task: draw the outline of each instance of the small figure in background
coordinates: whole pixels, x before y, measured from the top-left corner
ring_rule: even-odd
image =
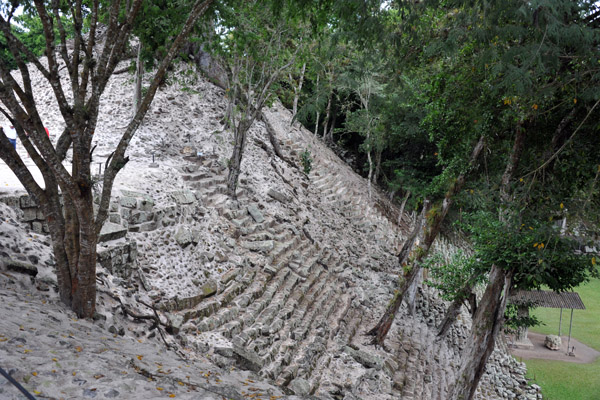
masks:
[[[9,140],[15,150],[16,150],[17,134],[16,130],[15,130],[14,126],[10,126],[5,132],[5,134]]]

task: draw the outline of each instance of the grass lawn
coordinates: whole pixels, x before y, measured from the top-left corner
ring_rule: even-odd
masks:
[[[534,382],[541,386],[544,397],[549,400],[600,400],[600,359],[591,364],[579,364],[542,360],[533,360],[525,361],[528,368],[528,377],[534,379]],[[585,285],[575,289],[579,294],[586,306],[586,310],[574,310],[572,336],[583,343],[600,351],[600,279],[594,279]],[[547,334],[558,334],[560,309],[538,308],[531,313],[546,324],[530,330]],[[562,336],[568,335],[570,310],[563,310]]]

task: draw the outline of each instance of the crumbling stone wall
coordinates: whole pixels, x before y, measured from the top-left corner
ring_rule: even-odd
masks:
[[[1,201],[14,209],[19,209],[23,211],[22,222],[27,224],[30,229],[39,234],[45,234],[50,233],[43,214],[34,199],[28,195],[21,195],[19,196],[8,196],[0,198]]]

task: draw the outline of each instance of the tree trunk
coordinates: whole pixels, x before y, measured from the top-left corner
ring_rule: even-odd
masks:
[[[236,191],[241,168],[242,157],[245,145],[247,132],[250,126],[246,118],[243,118],[238,124],[237,128],[235,131],[235,140],[233,153],[229,163],[229,171],[227,181],[228,194],[232,199],[236,199]]]
[[[314,134],[315,138],[318,134],[319,126],[320,113],[318,110],[316,113],[316,118]],[[319,78],[320,78],[319,74],[317,74],[316,87],[317,97],[316,95],[317,111],[319,108],[318,102],[319,100]]]
[[[333,117],[330,125],[328,131],[324,132],[324,140],[326,141],[333,142],[333,135],[335,127],[336,119],[337,116],[335,112],[333,112]]]
[[[402,220],[403,215],[406,204],[411,194],[411,192],[412,191],[408,190],[401,204],[399,214],[398,221],[398,225],[400,225]]]
[[[505,271],[494,264],[491,269],[489,281],[484,295],[477,308],[473,322],[469,342],[463,353],[461,367],[458,374],[458,379],[452,391],[451,400],[472,400],[481,377],[485,369],[485,365],[494,347],[497,336],[504,321],[504,313],[512,279],[512,270]],[[525,141],[525,131],[522,127],[522,123],[518,123],[512,150],[501,179],[500,198],[503,204],[499,216],[500,221],[505,221],[511,200],[510,184],[514,177],[519,164]]]
[[[328,131],[328,127],[331,115],[331,110],[333,94],[333,91],[330,91],[330,93],[328,97],[328,101],[326,109],[326,115],[324,121],[323,136],[324,140],[326,136]]]
[[[292,117],[290,123],[291,125],[295,119],[297,112],[298,103],[302,88],[305,74],[306,67],[306,63],[303,63],[303,64],[299,81],[298,86],[294,88],[294,96],[292,113]]]
[[[141,103],[142,92],[143,70],[142,62],[141,58],[142,46],[141,40],[138,44],[136,64],[135,82],[135,86],[133,108],[134,117],[138,110]]]
[[[373,179],[373,184],[376,185],[378,181],[378,177],[380,174],[381,164],[382,154],[382,150],[378,149],[376,149],[375,156],[375,169]]]
[[[474,286],[474,282],[476,282],[476,277],[471,277],[464,286],[451,304],[446,313],[442,322],[438,328],[438,337],[445,336],[456,320],[460,312],[460,309],[464,303],[464,301],[471,297]],[[471,313],[474,317],[475,309],[475,304],[472,304],[471,309]]]
[[[494,265],[491,270],[489,283],[477,309],[473,323],[470,337],[463,354],[461,367],[457,375],[458,379],[450,392],[452,400],[473,400],[479,381],[485,370],[486,362],[493,350],[497,336],[503,324],[504,313],[512,279],[512,273],[505,271]]]
[[[367,158],[369,167],[368,178],[368,198],[371,199],[372,195],[372,186],[373,168],[373,164],[371,155],[371,151],[370,148],[367,152]],[[369,138],[369,136],[367,136],[367,141]]]
[[[435,212],[430,212],[427,218],[428,222],[425,232],[423,244],[419,246],[415,252],[415,258],[409,267],[409,272],[395,296],[393,300],[376,326],[366,334],[375,336],[372,343],[378,345],[383,346],[384,341],[402,301],[406,291],[412,284],[419,272],[421,260],[427,256],[430,248],[440,231],[444,220],[453,202],[453,197],[462,190],[465,180],[466,171],[460,175],[446,194],[441,206],[441,209]],[[473,167],[477,159],[483,148],[485,138],[481,136],[472,153],[468,167]]]
[[[400,289],[396,291],[393,299],[383,316],[375,327],[370,330],[367,335],[375,336],[371,343],[382,346],[389,330],[390,329],[396,314],[400,307],[405,293],[412,284],[419,272],[417,265],[421,260],[424,254],[419,247],[415,259],[411,265],[406,265],[415,242],[421,231],[425,218],[430,208],[430,202],[425,200],[422,210],[413,230],[404,243],[398,255],[399,263],[402,267],[404,272],[403,278]]]

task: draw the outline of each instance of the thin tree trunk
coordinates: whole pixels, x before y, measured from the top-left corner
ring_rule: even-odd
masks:
[[[324,139],[328,131],[328,127],[331,115],[331,108],[333,95],[333,91],[330,91],[330,93],[328,97],[328,101],[326,109],[326,114],[324,122],[323,135]]]
[[[294,88],[294,96],[292,113],[292,117],[290,123],[291,125],[295,119],[297,112],[298,103],[302,88],[305,74],[306,67],[306,63],[303,63],[303,64],[299,81],[298,86]]]
[[[320,113],[318,110],[316,113],[316,118],[314,134],[315,138],[318,134],[319,126]],[[319,108],[318,104],[319,98],[319,79],[320,77],[318,73],[317,76],[316,87],[317,97],[316,95],[317,111]]]
[[[472,276],[467,282],[460,291],[460,292],[453,301],[446,312],[444,318],[442,322],[438,328],[438,337],[444,337],[456,320],[460,312],[460,309],[464,303],[464,301],[470,297],[474,288],[474,283],[477,280],[475,276]],[[474,317],[475,309],[475,304],[472,304],[471,309],[471,313]]]
[[[324,132],[324,137],[326,141],[333,142],[333,135],[335,127],[336,119],[337,116],[335,112],[333,112],[333,117],[329,128],[327,132]]]
[[[141,40],[138,44],[136,64],[135,85],[134,97],[133,108],[134,117],[138,110],[141,103],[142,92],[143,70],[142,62],[141,58],[142,46]]]
[[[411,192],[412,191],[408,190],[401,204],[399,212],[398,223],[400,225],[403,215],[405,207],[409,198],[411,194]]]
[[[388,307],[376,326],[366,334],[374,336],[373,343],[377,345],[382,346],[404,297],[406,290],[410,287],[417,276],[421,267],[421,262],[428,254],[430,248],[440,231],[444,220],[453,202],[453,197],[462,190],[465,180],[466,172],[460,175],[446,194],[440,210],[428,216],[428,223],[425,232],[423,244],[418,247],[415,252],[415,257],[412,263],[406,268],[407,272],[399,290],[395,294],[394,298]],[[470,159],[469,166],[473,167],[477,159],[483,148],[484,142],[484,137],[482,136],[474,148]]]
[[[367,152],[367,157],[369,166],[368,179],[368,196],[370,200],[372,196],[372,186],[373,168],[373,164],[371,155],[371,151],[370,148]],[[369,135],[367,135],[367,140],[369,140]]]
[[[229,171],[227,181],[228,194],[231,198],[236,199],[236,191],[241,168],[242,158],[246,140],[246,135],[249,128],[248,121],[244,117],[239,123],[235,133],[235,140],[233,153],[229,165]]]
[[[380,174],[381,163],[382,155],[382,150],[377,149],[375,153],[375,169],[373,179],[373,184],[376,185],[378,181],[378,177]]]

